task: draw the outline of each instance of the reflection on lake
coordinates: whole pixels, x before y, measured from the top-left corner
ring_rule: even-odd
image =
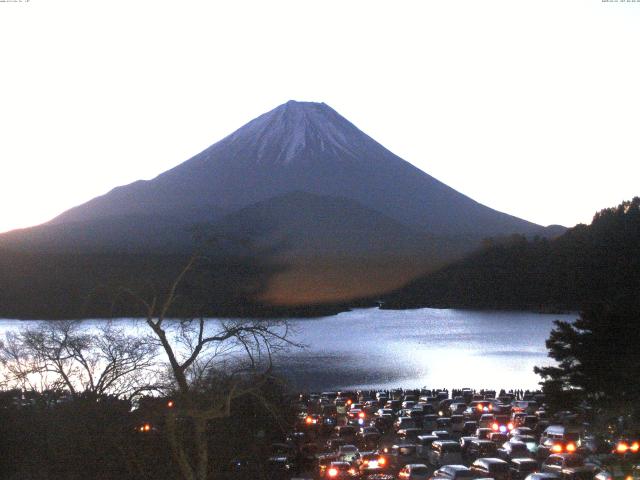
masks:
[[[291,353],[287,358],[283,370],[297,387],[319,389],[358,387],[369,388],[415,387],[428,386],[434,388],[446,387],[501,388],[537,388],[539,377],[532,372],[535,365],[548,365],[553,361],[548,358],[545,343],[555,319],[573,320],[576,315],[552,315],[523,312],[484,312],[468,310],[417,309],[395,311],[374,309],[360,309],[330,317],[295,322],[297,329],[296,339],[308,345],[306,350]]]
[[[546,353],[545,343],[555,319],[574,320],[576,315],[539,314],[524,312],[509,312],[425,309],[392,311],[369,308],[346,312],[333,316],[314,319],[294,319],[290,321],[294,329],[294,341],[305,344],[306,348],[280,354],[277,360],[278,370],[295,388],[316,390],[360,387],[367,388],[415,387],[428,386],[434,388],[446,387],[501,388],[536,388],[540,378],[533,373],[534,365],[546,365],[551,362]],[[0,319],[0,335],[32,323]],[[122,318],[131,331],[147,332],[143,322]],[[104,320],[85,320],[88,329]]]

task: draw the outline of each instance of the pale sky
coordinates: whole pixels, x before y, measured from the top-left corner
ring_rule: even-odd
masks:
[[[258,115],[290,99],[325,102],[387,148],[457,190],[489,206],[540,224],[589,222],[594,212],[640,194],[640,2],[580,0],[329,1],[123,1],[1,0],[0,5],[0,155],[2,170],[0,231],[37,224],[117,186],[141,179],[148,179],[184,161]]]

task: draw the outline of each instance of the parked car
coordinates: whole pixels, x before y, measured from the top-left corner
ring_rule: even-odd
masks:
[[[427,480],[429,477],[429,471],[428,467],[424,464],[407,464],[400,470],[398,474],[398,478],[404,480]]]
[[[416,438],[415,442],[417,446],[417,455],[422,458],[428,458],[428,455],[431,450],[432,443],[439,440],[438,436],[432,435],[420,435]]]
[[[514,425],[514,427],[523,426],[525,421],[525,418],[527,414],[524,412],[512,412],[512,415],[511,420]]]
[[[461,452],[464,460],[465,458],[466,460],[467,451],[469,444],[473,441],[478,440],[478,438],[474,436],[463,436],[459,438],[459,443],[461,446]]]
[[[522,480],[529,475],[539,470],[538,463],[537,461],[531,458],[515,458],[510,460],[510,480]]]
[[[496,445],[500,446],[504,444],[508,440],[508,436],[506,433],[494,432],[493,432],[488,435],[488,439],[493,442],[497,444]]]
[[[470,469],[476,477],[491,478],[495,480],[508,480],[509,476],[509,464],[504,460],[497,458],[479,458],[472,463]]]
[[[381,437],[381,432],[376,428],[372,426],[368,427],[363,427],[356,433],[357,443],[365,448],[377,448]]]
[[[331,452],[337,452],[340,446],[348,444],[347,443],[347,442],[344,438],[340,438],[338,437],[336,438],[331,438],[327,440],[326,445],[327,450]]]
[[[402,416],[404,417],[399,417],[395,420],[394,425],[395,432],[396,431],[408,428],[415,428],[417,427],[415,419],[414,419],[410,417],[406,417]]]
[[[595,473],[595,469],[593,465],[586,465],[584,459],[581,455],[575,454],[564,453],[562,454],[552,454],[542,463],[541,471],[547,473],[555,473],[563,479],[572,480],[592,480]]]
[[[417,445],[413,444],[403,444],[401,445],[394,445],[388,450],[388,454],[386,456],[389,460],[391,467],[399,468],[399,467],[408,463],[417,458]]]
[[[360,458],[360,453],[358,448],[354,445],[347,445],[349,444],[340,446],[337,453],[339,461],[350,462],[350,463]]]
[[[465,424],[465,419],[463,415],[455,414],[454,414],[450,417],[451,419],[451,429],[452,433],[455,433],[462,434],[464,430]]]
[[[422,430],[418,428],[408,428],[406,429],[401,429],[397,431],[397,436],[404,441],[414,443],[417,439],[417,438],[422,432]]]
[[[463,462],[461,451],[461,447],[459,443],[451,440],[440,440],[432,442],[431,449],[428,455],[429,463],[435,467],[439,467],[450,464],[462,464]]]
[[[434,472],[431,478],[433,480],[470,480],[474,478],[474,473],[467,467],[463,465],[446,465],[434,471]]]
[[[511,406],[513,412],[522,412],[528,414],[534,414],[538,408],[538,403],[532,400],[530,401],[516,401],[512,402]]]
[[[526,480],[559,480],[560,478],[557,474],[551,473],[546,473],[536,472],[538,473],[533,473],[529,475],[524,479]]]
[[[491,426],[495,421],[495,416],[492,414],[485,413],[480,416],[478,420],[478,424],[480,428],[491,428]]]
[[[436,430],[438,429],[437,424],[437,415],[433,414],[425,414],[422,418],[422,427],[424,431],[431,431]]]
[[[509,461],[515,458],[532,458],[532,455],[527,446],[524,442],[513,441],[509,441],[504,443],[501,447],[497,449],[497,456],[505,461]]]
[[[333,454],[326,455],[319,455],[317,458],[317,469],[319,478],[325,478],[327,471],[330,467],[333,462],[337,461],[337,455]]]
[[[485,400],[477,400],[471,402],[465,411],[465,415],[471,420],[479,420],[480,416],[483,414],[491,413],[493,410],[493,406],[492,402]]]
[[[348,442],[353,443],[355,439],[357,431],[356,427],[351,425],[342,425],[334,427],[334,431],[336,436],[343,439]]]
[[[615,462],[615,463],[604,466],[598,468],[596,475],[594,476],[594,480],[640,480],[640,465],[634,465],[627,462]]]
[[[535,456],[537,452],[538,444],[535,437],[531,435],[512,435],[509,441],[516,441],[525,443],[530,453]]]
[[[465,450],[467,462],[472,462],[479,458],[489,458],[497,456],[497,445],[489,440],[479,440],[477,439],[470,442]]]
[[[534,435],[534,433],[532,429],[528,427],[523,426],[519,426],[512,429],[508,434],[512,437],[518,435]]]
[[[463,429],[462,434],[466,436],[469,436],[475,433],[478,427],[478,425],[476,421],[465,421]]]
[[[358,469],[361,475],[369,476],[370,475],[380,473],[384,473],[388,468],[388,462],[385,456],[377,452],[363,452],[358,462]]]
[[[550,425],[549,424],[541,435],[540,440],[541,444],[547,440],[554,440],[564,442],[571,442],[578,443],[584,431],[584,428],[580,426]]]
[[[569,453],[570,454],[582,452],[573,440],[556,439],[551,437],[548,437],[541,441],[536,450],[536,458],[540,461],[544,461],[549,456],[553,454]]]
[[[353,466],[348,462],[341,461],[332,462],[325,471],[324,478],[333,479],[350,479],[358,476],[359,474]]]
[[[449,432],[451,432],[452,428],[452,422],[450,417],[438,417],[436,421],[436,425],[437,425],[436,429],[439,430],[445,430]]]

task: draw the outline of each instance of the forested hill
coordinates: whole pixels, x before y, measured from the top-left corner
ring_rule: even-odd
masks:
[[[460,261],[413,282],[385,299],[385,308],[402,308],[426,306],[512,309],[530,309],[547,311],[580,309],[592,303],[603,301],[612,302],[624,295],[640,295],[640,198],[636,197],[615,207],[602,210],[595,215],[591,225],[580,224],[551,240],[537,238],[529,240],[521,236],[514,236],[505,241],[487,241],[483,249]]]

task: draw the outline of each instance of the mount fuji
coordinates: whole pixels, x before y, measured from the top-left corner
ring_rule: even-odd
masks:
[[[192,225],[209,225],[216,234],[229,238],[247,237],[263,246],[277,245],[277,261],[286,268],[274,278],[260,300],[279,305],[305,305],[375,296],[395,288],[476,248],[483,238],[516,234],[544,236],[551,232],[541,226],[489,208],[452,189],[386,149],[324,103],[290,101],[258,117],[185,162],[149,181],[139,181],[120,187],[65,212],[45,224],[0,235],[0,247],[14,251],[102,253],[106,252],[151,253],[184,253],[193,250]]]

